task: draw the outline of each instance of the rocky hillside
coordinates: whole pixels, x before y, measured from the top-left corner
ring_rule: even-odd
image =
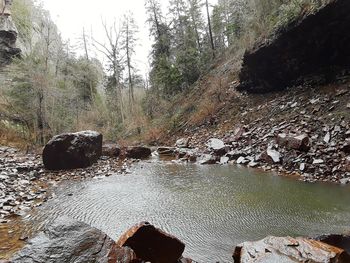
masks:
[[[236,55],[232,54],[215,65],[211,72],[202,78],[194,89],[177,99],[171,109],[171,123],[163,128],[161,135],[150,136],[151,142],[175,143],[175,138],[186,137],[191,139],[190,147],[198,148],[204,153],[214,155],[214,160],[218,162],[222,156],[227,161],[267,170],[275,170],[283,174],[291,174],[305,181],[327,181],[348,183],[350,176],[350,158],[349,154],[350,136],[350,77],[348,73],[348,49],[343,47],[350,35],[348,28],[350,6],[347,1],[339,0],[332,2],[315,14],[308,15],[281,30],[268,41],[258,44],[251,50],[247,50],[241,68]],[[216,138],[222,140],[226,148],[219,156],[205,145],[210,138]]]

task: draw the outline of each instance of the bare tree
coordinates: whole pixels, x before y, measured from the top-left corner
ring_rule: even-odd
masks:
[[[128,71],[128,75],[129,97],[129,102],[132,109],[133,104],[135,100],[134,95],[134,83],[132,71],[134,70],[134,68],[132,64],[132,58],[135,52],[136,40],[137,42],[136,34],[138,31],[134,18],[132,13],[129,13],[124,16],[124,18],[122,30],[122,47],[126,55],[126,66]]]
[[[117,27],[116,20],[111,26],[107,26],[106,22],[102,20],[102,25],[104,29],[105,35],[107,39],[107,43],[103,43],[93,38],[93,45],[97,51],[104,55],[107,59],[109,68],[108,69],[111,73],[112,80],[111,84],[115,90],[117,94],[117,102],[119,105],[122,123],[125,119],[123,108],[124,110],[124,105],[122,95],[122,82],[121,84],[123,67],[122,68],[123,57],[120,51],[121,30]]]

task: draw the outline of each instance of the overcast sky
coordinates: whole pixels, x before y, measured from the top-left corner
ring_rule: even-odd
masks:
[[[111,24],[116,18],[118,22],[126,12],[130,11],[133,13],[139,28],[139,44],[136,51],[137,66],[143,73],[147,73],[148,61],[149,61],[148,56],[152,42],[149,37],[149,30],[146,21],[147,18],[145,13],[144,0],[100,0],[96,1],[90,0],[42,0],[44,8],[50,11],[52,18],[57,25],[64,39],[70,39],[71,44],[76,44],[80,35],[81,37],[83,26],[88,33],[92,30],[94,37],[102,42],[104,41],[104,36],[101,24],[101,18],[102,18]],[[164,8],[168,6],[168,0],[162,0],[161,2]],[[212,4],[217,0],[211,0]]]

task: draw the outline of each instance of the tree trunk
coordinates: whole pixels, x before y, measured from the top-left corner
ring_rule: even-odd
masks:
[[[210,41],[212,51],[212,55],[214,59],[215,57],[215,49],[213,37],[212,30],[210,15],[209,10],[209,5],[208,0],[206,0],[206,7],[208,23],[208,29],[209,33]]]

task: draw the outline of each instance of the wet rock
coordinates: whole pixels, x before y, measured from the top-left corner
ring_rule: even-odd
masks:
[[[29,243],[11,259],[11,263],[64,263],[68,262],[83,263],[93,263],[97,262],[106,263],[110,262],[109,259],[109,255],[115,254],[116,246],[114,241],[105,234],[98,230],[89,226],[89,225],[66,218],[59,218],[50,226],[29,241]]]
[[[240,245],[235,248],[233,257],[235,263],[271,263],[275,262],[278,263],[283,262],[287,263],[300,262],[329,263],[343,263],[350,262],[350,256],[345,250],[319,241],[303,238],[281,237],[276,237],[270,236],[262,240],[254,242],[246,242]]]
[[[102,153],[102,134],[94,131],[81,131],[83,132],[71,133],[67,133],[55,136],[48,142],[44,148],[43,153],[43,162],[46,168],[50,170],[62,170],[67,169],[82,168],[90,166],[98,160]]]
[[[199,157],[198,162],[199,164],[204,165],[216,164],[217,160],[218,161],[216,156],[214,156],[210,154],[204,154]]]
[[[139,146],[135,146],[137,147],[128,147],[126,150],[126,156],[127,158],[138,159],[143,159],[147,158],[151,156],[152,152],[150,148]]]
[[[331,234],[327,235],[323,235],[316,238],[315,239],[317,240],[333,246],[343,249],[349,254],[350,254],[350,235]]]
[[[308,151],[310,148],[310,138],[306,135],[299,135],[297,136],[293,135],[279,134],[277,137],[277,142],[280,146],[301,151]]]
[[[229,157],[224,156],[220,158],[220,164],[223,165],[228,164],[229,160],[230,160]]]
[[[168,234],[146,222],[141,222],[143,223],[138,224],[131,228],[117,241],[117,245],[121,247],[130,247],[135,253],[137,257],[145,261],[155,262],[160,263],[176,263],[181,257],[185,247],[184,243],[183,243],[175,237]]]
[[[176,147],[181,148],[188,148],[189,146],[190,138],[181,138],[177,140],[175,144]]]
[[[340,184],[345,185],[350,183],[350,178],[344,178],[339,180]]]
[[[103,144],[102,149],[102,156],[114,157],[118,157],[119,156],[121,152],[120,147],[116,144]]]
[[[242,156],[241,156],[237,159],[236,163],[239,164],[248,164],[250,161],[244,157]]]

